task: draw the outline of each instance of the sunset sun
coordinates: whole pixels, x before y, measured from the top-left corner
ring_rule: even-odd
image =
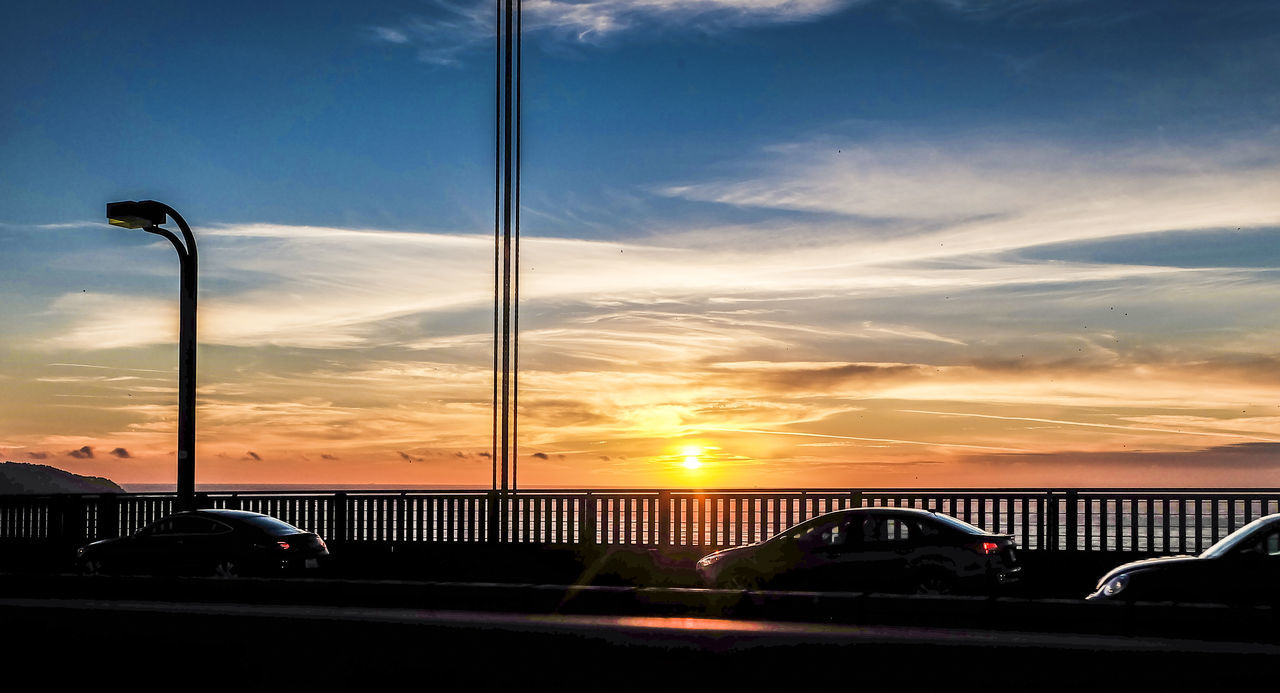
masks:
[[[696,470],[702,467],[702,462],[700,458],[703,449],[696,447],[688,447],[683,450],[683,459],[682,466],[688,470]]]

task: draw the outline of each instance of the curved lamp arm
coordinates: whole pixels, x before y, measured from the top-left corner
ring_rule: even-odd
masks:
[[[185,252],[190,258],[194,262],[197,256],[196,245],[193,233],[185,220],[178,212],[168,205],[163,203],[152,201],[147,201],[153,204],[164,210],[166,214],[174,220],[178,225],[182,233],[185,244]],[[171,232],[167,232],[159,235],[166,235],[175,246],[178,247],[178,242]],[[147,230],[154,233],[165,230],[157,228],[154,232],[150,227]],[[181,255],[183,251],[180,247],[179,251]]]
[[[146,232],[162,236],[169,240],[175,248],[179,255],[181,261],[186,261],[191,255],[182,241],[171,230],[156,226],[150,226],[142,228]]]

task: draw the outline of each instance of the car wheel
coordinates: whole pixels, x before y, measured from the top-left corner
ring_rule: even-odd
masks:
[[[925,595],[944,595],[955,594],[956,587],[954,578],[946,573],[939,571],[929,571],[924,573],[917,578],[915,593]]]
[[[214,568],[214,577],[231,578],[238,577],[241,573],[241,568],[238,562],[231,559],[227,559],[217,563]]]
[[[728,574],[721,582],[721,587],[726,589],[743,590],[754,590],[759,588],[761,583],[759,576],[752,572],[745,569],[736,569]]]

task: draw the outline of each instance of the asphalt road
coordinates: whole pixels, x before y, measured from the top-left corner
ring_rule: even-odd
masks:
[[[987,690],[1029,686],[1044,690],[1076,690],[1137,683],[1182,689],[1193,685],[1242,685],[1280,666],[1280,644],[1250,639],[1179,637],[1068,632],[1039,629],[825,623],[634,614],[520,613],[502,610],[200,600],[182,600],[171,588],[196,587],[198,582],[169,583],[164,599],[22,596],[0,591],[0,648],[9,680],[27,679],[58,689],[89,687],[165,690],[347,690],[394,686],[496,689],[564,687],[610,690],[697,689],[879,685],[915,689]],[[922,602],[945,612],[946,601]],[[390,587],[373,583],[364,586],[373,591]]]

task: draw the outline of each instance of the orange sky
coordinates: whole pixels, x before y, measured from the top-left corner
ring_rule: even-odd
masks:
[[[867,261],[884,243],[817,237],[826,250],[785,242],[720,253],[696,243],[611,244],[538,238],[526,242],[520,392],[519,480],[522,486],[1270,486],[1279,482],[1275,452],[1280,449],[1280,363],[1273,354],[1275,284],[1223,280],[1239,271],[1152,271],[1148,266],[997,266],[944,269]],[[284,227],[225,227],[204,235],[210,287],[202,297],[197,479],[199,483],[473,484],[490,483],[491,360],[486,278],[460,268],[484,262],[487,238]],[[6,353],[1,451],[6,459],[49,464],[126,483],[166,483],[174,480],[176,325],[155,318],[132,297],[66,293],[56,329],[32,333]],[[274,263],[283,284],[272,291],[223,288]],[[308,273],[282,271],[298,260],[293,251],[265,259],[256,250],[265,242],[316,258]],[[450,249],[455,254],[442,277],[406,271]],[[405,271],[366,273],[381,265],[400,265]]]

